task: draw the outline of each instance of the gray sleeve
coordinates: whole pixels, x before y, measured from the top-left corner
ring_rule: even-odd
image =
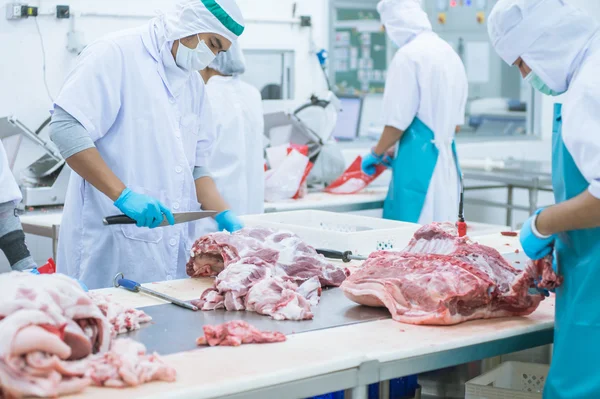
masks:
[[[72,116],[60,107],[56,106],[50,123],[50,138],[57,147],[64,159],[66,159],[84,150],[95,147],[93,142],[86,129]]]
[[[194,180],[196,180],[202,177],[211,177],[212,179],[212,176],[210,172],[207,167],[202,167],[196,166],[193,171],[193,176]]]

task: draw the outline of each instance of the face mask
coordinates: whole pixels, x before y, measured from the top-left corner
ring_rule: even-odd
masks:
[[[214,60],[216,56],[203,40],[198,37],[199,41],[198,46],[194,49],[187,48],[180,40],[176,55],[176,64],[183,69],[190,71],[199,71],[204,69]]]
[[[551,96],[559,96],[565,92],[557,92],[553,90],[547,85],[532,71],[523,79],[527,82],[535,89],[543,94]]]

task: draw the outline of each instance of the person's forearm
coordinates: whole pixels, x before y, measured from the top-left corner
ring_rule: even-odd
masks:
[[[90,148],[73,155],[66,160],[69,166],[79,175],[97,189],[103,193],[113,201],[116,201],[126,187],[123,183],[111,170],[105,162],[96,148]]]
[[[213,210],[218,212],[222,212],[229,209],[229,205],[225,201],[220,194],[212,178],[208,176],[204,176],[195,180],[197,199],[201,205],[203,210]]]
[[[548,208],[544,210],[537,216],[536,227],[540,234],[549,235],[567,231],[577,230],[600,227],[600,199],[594,197],[586,190],[585,192],[576,197],[564,202]]]
[[[385,126],[383,133],[377,145],[375,146],[374,151],[377,155],[382,155],[400,140],[404,132],[391,126]]]

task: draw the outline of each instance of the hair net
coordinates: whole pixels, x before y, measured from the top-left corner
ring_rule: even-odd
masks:
[[[511,65],[520,57],[551,89],[560,92],[566,91],[570,81],[593,37],[598,31],[598,25],[589,15],[562,0],[499,0],[492,10],[488,22],[488,31],[493,46],[504,61]]]
[[[237,43],[232,45],[228,51],[219,53],[213,62],[209,66],[209,68],[213,69],[224,75],[242,75],[245,71],[245,60],[242,51]]]
[[[175,11],[168,13],[164,16],[166,39],[172,41],[200,33],[215,33],[221,35],[234,43],[244,30],[244,21],[240,10],[236,4],[235,0],[181,0],[177,3]]]
[[[387,33],[391,39],[398,47],[402,47],[409,42],[420,33],[433,30],[427,15],[422,9],[420,0],[381,0],[378,5],[377,8]]]

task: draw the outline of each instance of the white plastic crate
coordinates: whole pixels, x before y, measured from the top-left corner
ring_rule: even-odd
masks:
[[[541,399],[549,368],[549,366],[540,364],[516,362],[505,362],[498,367],[486,373],[467,382],[465,398],[468,399]]]
[[[398,251],[404,249],[420,225],[416,224],[340,213],[307,210],[309,211],[296,211],[247,216],[241,217],[247,226],[259,226],[290,231],[298,235],[307,243],[316,248],[344,251],[349,250],[356,254],[367,255],[376,250],[393,250]]]

